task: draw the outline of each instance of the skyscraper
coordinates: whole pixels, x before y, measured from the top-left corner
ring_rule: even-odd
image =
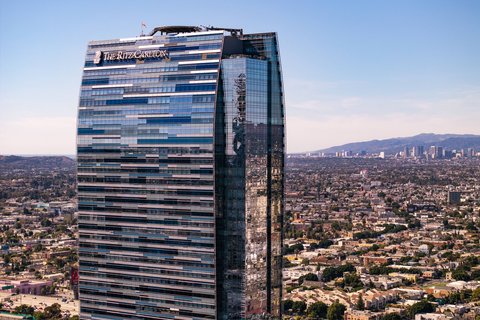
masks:
[[[90,42],[87,49],[79,103],[77,147],[78,165],[78,196],[80,247],[79,280],[81,319],[246,319],[261,315],[277,317],[281,314],[281,285],[284,170],[284,102],[276,33],[243,34],[242,29],[231,29],[172,26],[155,28],[149,36]]]
[[[424,146],[416,146],[412,148],[413,153],[412,151],[414,157],[419,158],[423,156],[424,152]]]

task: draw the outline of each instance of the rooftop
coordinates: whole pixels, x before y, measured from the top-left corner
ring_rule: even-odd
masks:
[[[161,26],[159,27],[155,27],[149,34],[149,36],[154,36],[158,31],[160,34],[179,33],[186,33],[197,32],[217,30],[223,30],[228,31],[232,33],[232,35],[238,35],[236,34],[243,35],[243,29],[228,28],[224,28],[209,26]]]

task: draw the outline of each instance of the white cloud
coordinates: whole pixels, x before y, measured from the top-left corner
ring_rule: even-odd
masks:
[[[4,118],[0,124],[0,154],[75,154],[76,132],[75,134],[76,125],[76,121],[75,117],[47,117],[29,117],[6,122]]]

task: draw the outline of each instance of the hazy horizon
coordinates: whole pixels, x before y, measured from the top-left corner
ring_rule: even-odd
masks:
[[[378,140],[383,140],[404,138],[408,138],[424,134],[447,135],[471,135],[480,136],[480,134],[466,133],[455,133],[451,132],[443,133],[424,132],[420,132],[411,136],[400,136],[390,137],[383,139],[375,139],[365,140],[351,141],[337,145],[332,145],[325,147],[308,150],[299,151],[293,152],[287,152],[288,154],[303,153],[313,152],[334,147],[340,146],[353,143],[357,143],[368,142]],[[50,153],[52,154],[46,153],[41,154],[29,153],[24,153],[20,154],[16,153],[12,154],[6,153],[0,153],[0,156],[23,156],[27,157],[40,156],[64,156],[72,158],[72,157],[76,157],[76,152],[72,153]]]

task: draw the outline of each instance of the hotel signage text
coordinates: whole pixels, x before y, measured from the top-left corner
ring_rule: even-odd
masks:
[[[107,61],[118,61],[132,59],[149,59],[160,58],[164,59],[169,58],[169,53],[165,50],[151,50],[147,51],[138,50],[129,52],[123,51],[109,52],[105,52],[99,51],[95,52],[94,63],[99,64],[102,60]]]

